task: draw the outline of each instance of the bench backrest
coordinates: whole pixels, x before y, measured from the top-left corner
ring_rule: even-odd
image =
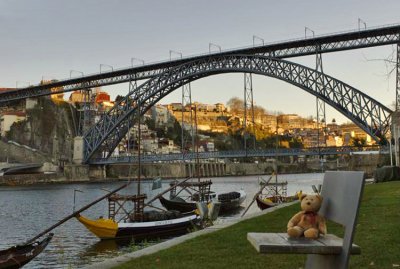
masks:
[[[350,253],[350,249],[352,244],[357,220],[358,212],[363,190],[364,182],[364,172],[354,171],[327,171],[324,177],[321,194],[323,198],[323,202],[319,213],[331,221],[341,224],[345,227],[345,231],[343,241],[343,248],[339,259],[341,264],[346,266],[342,268],[347,268]],[[311,255],[307,258],[311,259],[315,256]],[[307,263],[314,262],[309,259]]]

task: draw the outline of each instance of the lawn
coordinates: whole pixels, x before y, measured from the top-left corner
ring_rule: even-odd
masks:
[[[282,232],[286,230],[286,225],[291,216],[299,210],[299,204],[288,207],[264,215],[244,221],[214,233],[204,235],[151,255],[140,257],[116,268],[121,269],[142,268],[169,268],[173,269],[182,268],[198,269],[211,268],[232,268],[236,269],[243,268],[304,268],[305,255],[285,255],[281,254],[265,255],[258,254],[246,238],[247,232]],[[367,185],[364,191],[355,238],[354,242],[361,247],[362,254],[350,257],[350,268],[400,268],[400,181]],[[328,232],[342,236],[343,229],[338,225],[328,222]]]

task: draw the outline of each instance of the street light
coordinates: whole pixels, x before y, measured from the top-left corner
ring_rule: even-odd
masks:
[[[315,37],[315,32],[311,29],[307,27],[305,27],[305,38],[307,38],[307,31],[310,31],[312,33],[312,37]]]
[[[138,61],[142,63],[142,65],[145,65],[145,61],[141,59],[135,58],[131,58],[131,64],[133,68],[134,64],[134,61]]]
[[[76,192],[81,192],[82,193],[84,192],[78,189],[74,189],[74,193],[73,204],[73,212],[75,212],[75,208],[76,196]]]
[[[215,47],[220,50],[218,51],[221,52],[222,51],[221,46],[217,45],[213,43],[209,43],[209,53],[211,53],[211,48],[214,47]]]
[[[264,44],[264,39],[255,35],[253,35],[253,46],[255,46],[255,41],[256,39],[261,41],[263,46],[265,43]]]
[[[364,26],[364,29],[368,28],[367,27],[366,22],[359,18],[358,19],[358,29],[360,32],[361,28],[361,24],[365,25]]]
[[[80,71],[74,70],[70,70],[70,78],[72,78],[72,73],[80,73],[83,78],[84,74],[84,73]]]
[[[181,60],[183,58],[183,54],[180,52],[175,51],[173,50],[169,50],[170,61],[171,59],[172,61],[172,54],[175,54],[180,55]]]
[[[108,67],[112,70],[110,71],[113,71],[113,67],[110,65],[104,64],[100,64],[100,74],[102,71],[102,66]]]

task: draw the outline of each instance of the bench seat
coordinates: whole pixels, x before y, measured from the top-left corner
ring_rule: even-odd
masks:
[[[343,240],[340,238],[332,234],[328,234],[315,240],[302,237],[302,238],[293,239],[288,237],[287,233],[248,233],[247,238],[259,253],[276,253],[311,254],[336,255],[341,253],[343,245]],[[351,254],[360,254],[362,249],[358,246],[352,243]]]

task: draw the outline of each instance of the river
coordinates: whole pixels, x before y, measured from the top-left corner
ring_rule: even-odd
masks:
[[[123,184],[123,182],[115,182],[113,183],[69,184],[20,187],[0,187],[0,249],[4,249],[16,244],[28,240],[73,212],[74,190],[79,190],[83,192],[76,192],[76,209],[105,194],[105,190],[111,190]],[[74,218],[52,231],[55,233],[52,241],[42,253],[23,268],[82,268],[89,264],[107,259],[133,250],[136,246],[119,246],[113,241],[100,241]],[[248,205],[259,188],[259,181],[258,176],[243,176],[241,177],[234,177],[212,178],[212,190],[218,192],[227,192],[242,189],[247,193],[247,197],[240,210],[232,215],[223,217],[216,221],[223,221],[230,218],[239,218],[243,210]],[[291,174],[278,176],[278,182],[288,181],[288,196],[299,190],[310,193],[312,192],[311,185],[321,184],[323,174]],[[84,212],[85,216],[96,218],[100,216],[107,216],[107,202],[103,201]],[[147,193],[148,198],[161,193],[160,189],[151,191],[152,181],[146,179],[141,186],[142,192]],[[136,184],[131,184],[125,191],[129,193],[136,193]],[[246,214],[250,214],[259,210],[254,203]],[[169,180],[163,180],[162,189],[169,188]],[[160,206],[158,200],[153,204]],[[267,180],[269,176],[262,177]]]

